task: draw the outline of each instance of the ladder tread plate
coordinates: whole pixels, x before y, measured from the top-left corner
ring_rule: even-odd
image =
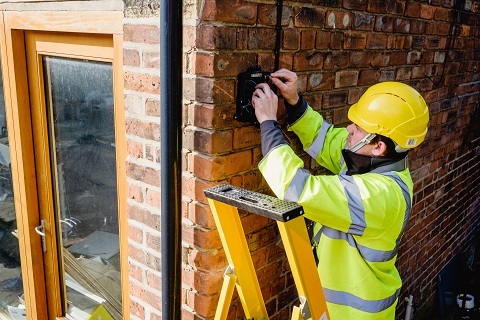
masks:
[[[273,219],[277,221],[286,222],[304,214],[303,208],[296,203],[283,200],[274,197],[226,184],[222,184],[204,190],[206,197],[215,200],[231,205],[243,210],[251,212]]]

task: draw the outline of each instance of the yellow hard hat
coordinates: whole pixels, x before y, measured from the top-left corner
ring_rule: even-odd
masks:
[[[348,113],[348,118],[354,123],[369,133],[379,134],[387,137],[393,140],[398,146],[397,151],[404,151],[416,147],[425,139],[429,117],[429,113],[427,105],[425,101],[418,91],[408,85],[398,82],[383,82],[372,86],[362,95],[357,103],[351,106]]]

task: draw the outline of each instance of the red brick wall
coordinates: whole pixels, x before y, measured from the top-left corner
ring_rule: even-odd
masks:
[[[478,230],[480,215],[479,194],[480,122],[480,16],[474,11],[476,1],[442,0],[420,1],[317,0],[313,1],[289,1],[283,8],[281,66],[296,71],[300,78],[300,89],[308,102],[336,125],[346,125],[348,109],[370,85],[380,81],[395,80],[409,83],[420,91],[428,102],[431,113],[430,130],[424,144],[410,154],[410,164],[415,182],[415,205],[399,252],[398,265],[404,281],[397,319],[403,318],[406,305],[403,298],[411,293],[419,309],[428,310],[435,301],[437,274],[453,256],[470,242]],[[224,182],[249,189],[270,193],[257,168],[261,155],[259,129],[234,121],[236,76],[249,66],[258,64],[268,71],[273,70],[276,9],[275,1],[214,0],[196,1],[185,2],[184,53],[184,100],[183,245],[183,314],[182,319],[213,319],[224,272],[227,263],[203,189]],[[126,8],[124,54],[126,126],[129,156],[127,160],[129,245],[129,267],[132,319],[161,319],[160,225],[159,52],[159,20],[156,14],[133,5]],[[271,319],[288,319],[293,305],[298,303],[288,264],[282,250],[275,245],[275,224],[270,220],[242,212],[242,221]],[[306,167],[317,173],[324,173],[301,149],[297,140],[290,135],[294,149],[305,159]],[[236,295],[229,313],[229,319],[242,318],[243,310]]]
[[[436,276],[454,254],[468,243],[477,232],[480,221],[478,198],[480,181],[479,177],[480,87],[480,17],[471,1],[457,1],[459,10],[454,10],[455,1],[379,1],[322,0],[318,1],[290,1],[284,5],[282,21],[283,27],[281,66],[296,71],[300,78],[300,89],[306,100],[336,125],[346,125],[348,109],[370,85],[380,81],[395,80],[407,83],[418,89],[428,102],[431,114],[430,129],[425,142],[410,154],[410,165],[415,183],[414,208],[399,252],[398,265],[404,281],[397,319],[403,318],[406,305],[403,299],[411,293],[420,309],[427,309],[433,305],[436,292]],[[234,121],[236,76],[249,66],[257,64],[271,72],[274,64],[276,9],[275,1],[206,0],[201,8],[189,2],[184,32],[185,56],[185,109],[183,197],[183,287],[184,319],[213,319],[224,272],[227,263],[203,189],[224,182],[249,189],[270,193],[257,168],[261,156],[259,129]],[[242,212],[242,219],[268,311],[272,319],[286,319],[297,297],[284,253],[275,245],[275,227],[272,221]],[[229,319],[237,319],[244,314],[236,296],[229,313]],[[302,154],[308,168],[319,170],[306,155]],[[292,136],[294,149],[301,152],[297,141]]]
[[[124,63],[126,126],[126,130],[128,157],[126,161],[128,190],[127,206],[129,267],[130,305],[131,319],[161,319],[161,263],[160,228],[160,149],[159,58],[159,47],[160,33],[158,17],[148,18],[140,18],[131,17],[124,20]]]

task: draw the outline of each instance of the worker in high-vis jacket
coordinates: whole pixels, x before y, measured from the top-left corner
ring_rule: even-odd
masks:
[[[400,240],[406,226],[412,206],[413,184],[408,167],[407,156],[409,150],[419,145],[425,138],[429,119],[428,108],[423,98],[414,88],[399,82],[384,82],[371,86],[349,110],[348,117],[353,123],[345,128],[333,126],[307,104],[297,90],[297,74],[288,70],[282,69],[270,75],[271,83],[276,86],[284,98],[288,116],[288,130],[293,131],[299,138],[305,151],[321,165],[331,171],[333,175],[313,175],[304,168],[304,163],[286,142],[277,119],[278,97],[265,82],[257,86],[251,101],[261,130],[263,158],[259,164],[260,171],[277,197],[297,203],[304,207],[305,217],[315,222],[313,234],[314,251],[318,260],[318,270],[331,320],[393,320],[402,282],[395,265]]]

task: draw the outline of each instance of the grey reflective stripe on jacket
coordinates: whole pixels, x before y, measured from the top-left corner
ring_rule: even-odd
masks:
[[[361,196],[360,191],[352,176],[340,175],[339,178],[344,190],[347,200],[350,213],[351,220],[352,222],[348,230],[348,233],[359,235],[363,235],[366,226],[364,206],[363,205]]]
[[[398,252],[398,248],[409,218],[411,209],[411,200],[408,187],[395,172],[387,172],[382,174],[392,179],[400,186],[406,203],[406,209],[403,224],[400,233],[396,240],[396,245],[394,249],[389,251],[376,250],[361,245],[356,242],[352,234],[343,232],[324,226],[314,235],[313,242],[314,244],[318,244],[322,233],[333,239],[339,239],[347,241],[350,246],[357,248],[362,257],[367,261],[374,262],[383,262],[391,260]]]
[[[377,313],[382,311],[388,308],[395,302],[399,295],[401,289],[399,289],[391,296],[384,299],[376,300],[365,300],[358,297],[350,293],[323,288],[323,291],[327,302],[338,304],[341,305],[345,305],[356,309],[371,313]]]
[[[294,177],[290,183],[285,193],[284,198],[286,200],[294,202],[298,202],[299,199],[305,186],[307,180],[310,175],[310,172],[305,169],[301,168],[299,169],[298,169]]]
[[[350,246],[357,249],[360,254],[364,260],[371,262],[385,262],[391,260],[397,254],[398,250],[398,245],[392,250],[388,251],[378,250],[369,248],[361,245],[357,243],[352,234],[347,233],[324,226],[323,226],[321,230],[316,234],[315,239],[316,239],[318,235],[318,242],[320,239],[321,233],[328,237],[332,239],[339,240],[343,240],[347,241]]]
[[[314,159],[316,159],[320,153],[322,151],[328,129],[332,126],[331,124],[324,120],[319,131],[316,137],[310,146],[307,150],[307,153]]]
[[[352,176],[340,175],[339,178],[344,190],[346,196],[352,222],[349,228],[348,233],[362,236],[366,226],[364,208],[359,189]],[[284,198],[286,200],[294,202],[298,202],[310,174],[308,170],[302,168],[297,170],[296,174],[290,183],[285,193]]]

